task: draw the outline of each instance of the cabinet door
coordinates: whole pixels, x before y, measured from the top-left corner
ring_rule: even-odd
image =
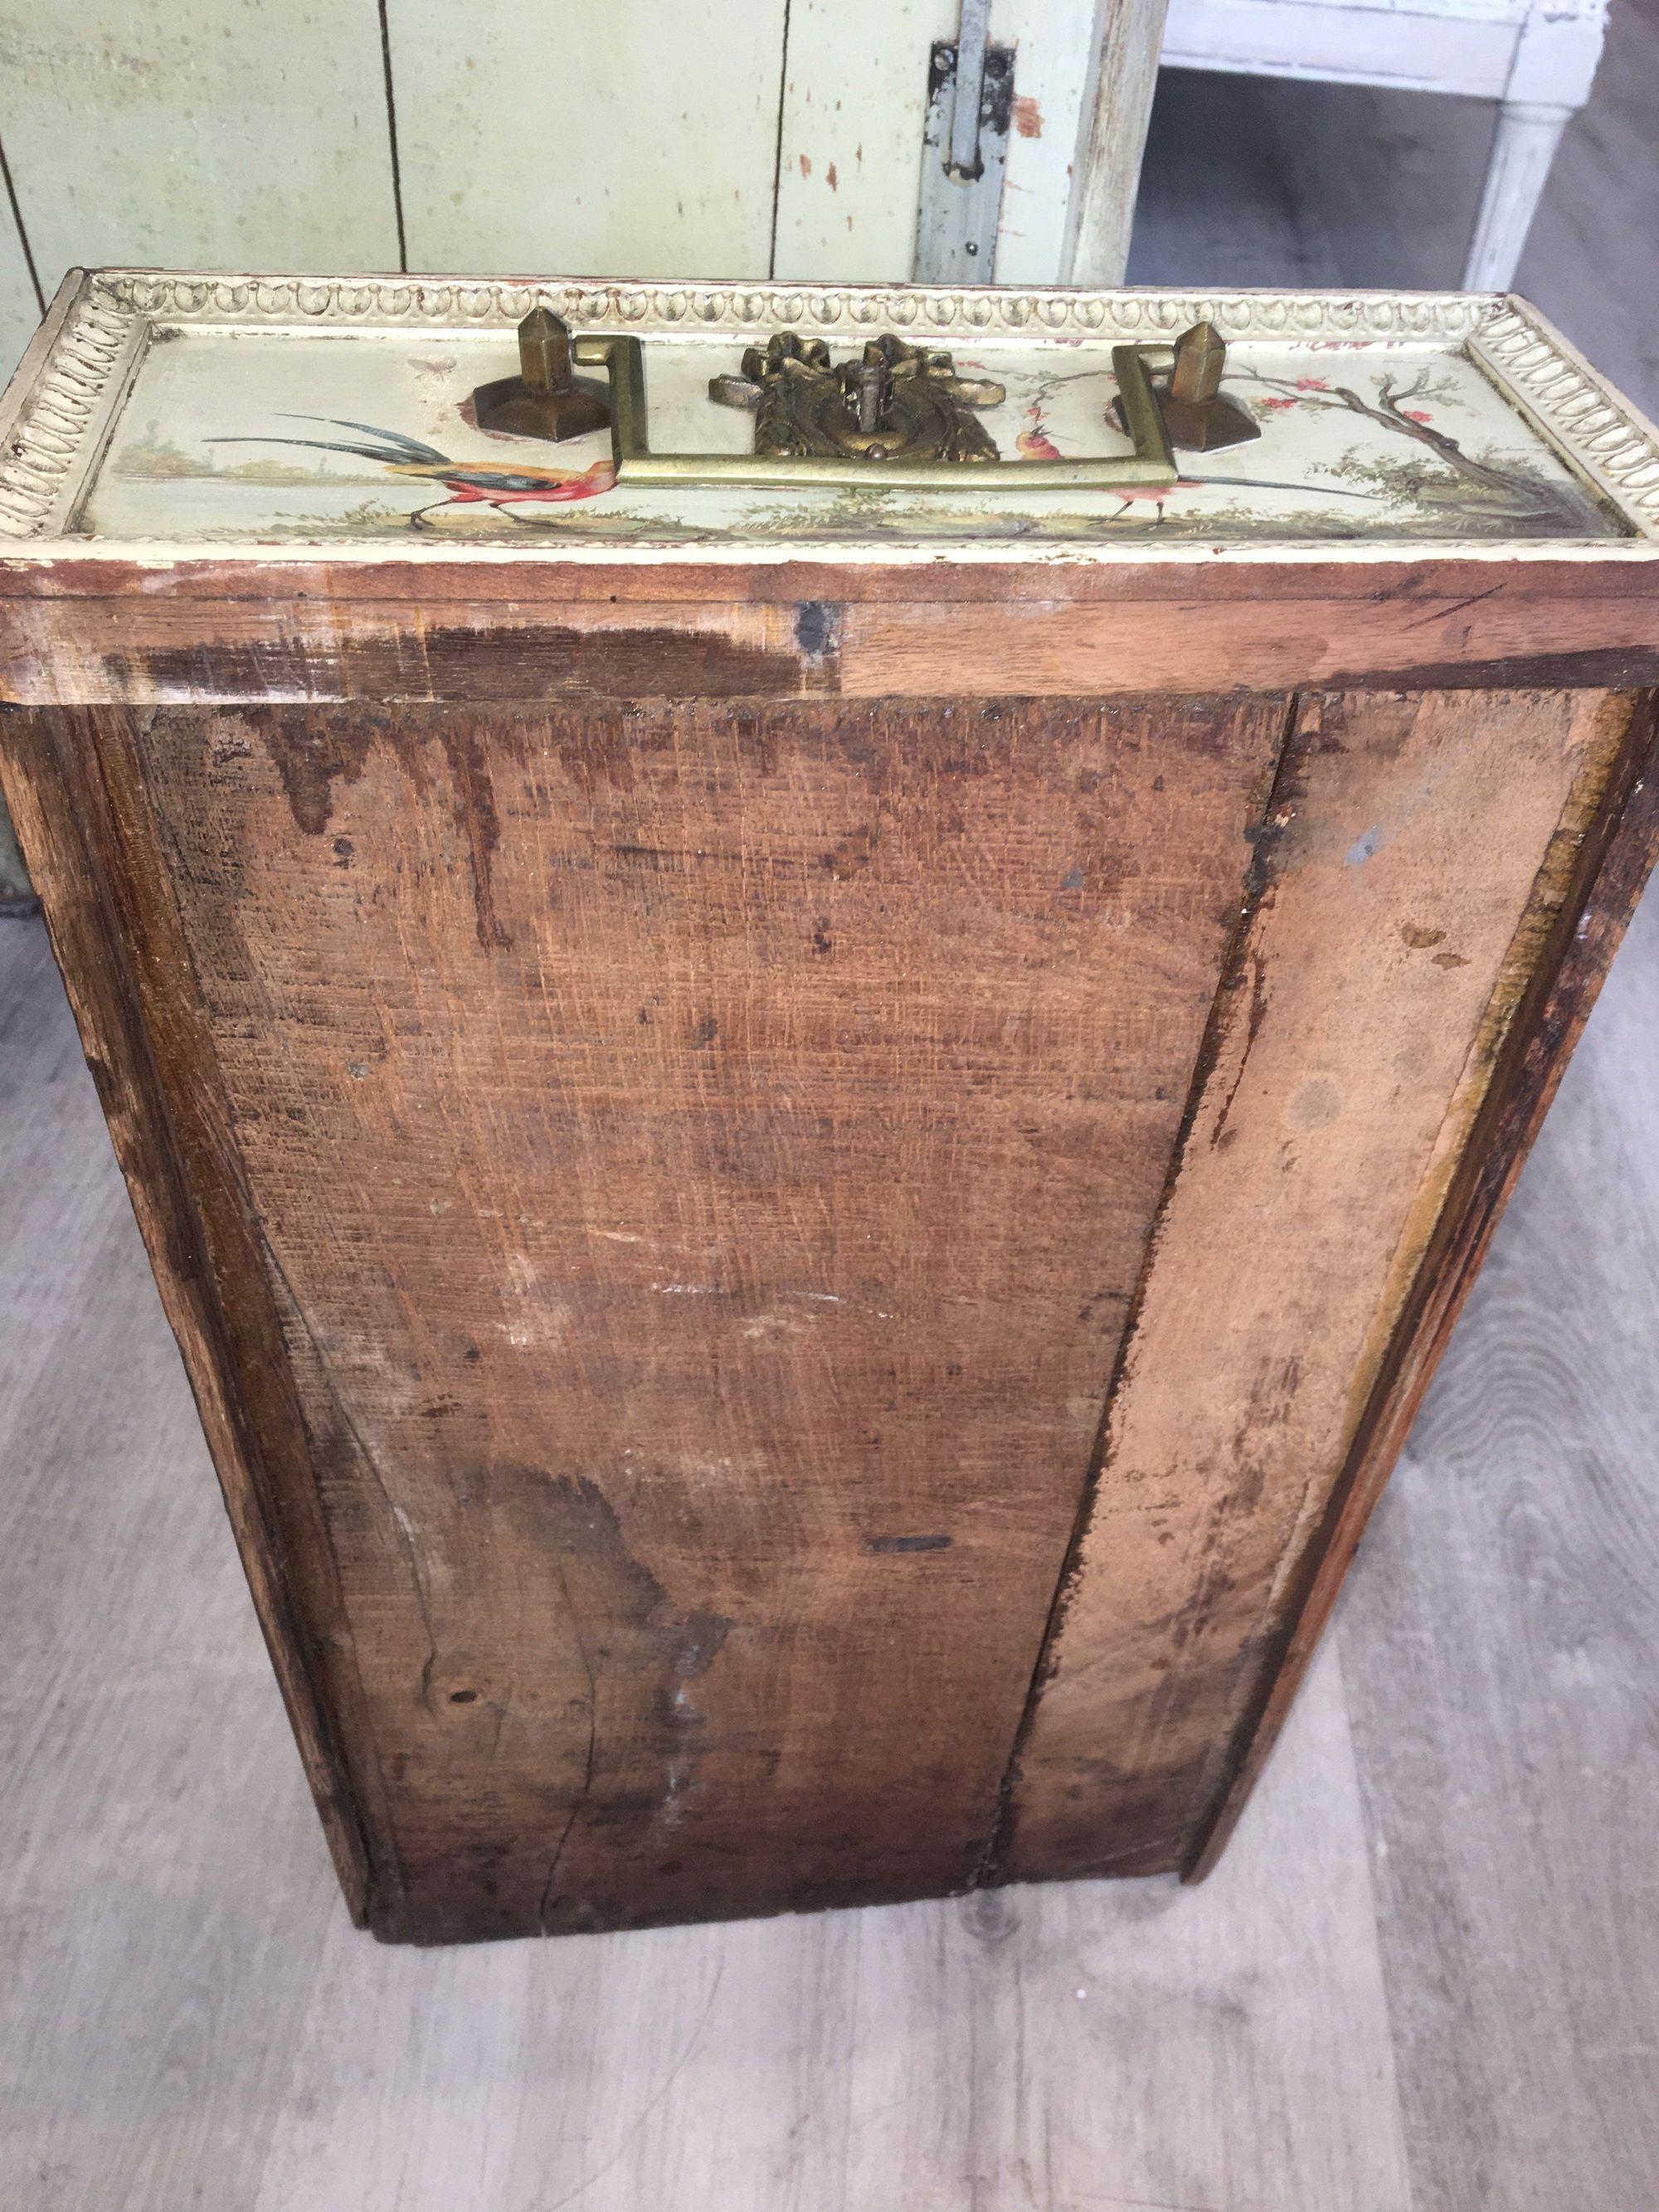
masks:
[[[914,270],[931,45],[957,38],[960,0],[793,0],[780,131],[775,275],[785,280],[908,282]],[[984,281],[1042,286],[1067,280],[1067,224],[1074,175],[1081,175],[1092,120],[1097,0],[993,0],[990,39],[1014,49],[1015,98],[994,266]]]

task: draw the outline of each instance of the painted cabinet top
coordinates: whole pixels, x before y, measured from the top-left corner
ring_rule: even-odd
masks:
[[[939,292],[924,289],[186,275],[102,270],[69,277],[0,410],[0,556],[58,560],[118,550],[370,560],[433,551],[588,559],[672,549],[679,560],[811,550],[818,557],[1097,562],[1171,548],[1522,549],[1640,555],[1659,537],[1659,451],[1651,428],[1522,301],[1461,295]],[[745,349],[792,329],[847,361],[880,332],[948,354],[956,374],[1003,393],[975,412],[998,458],[924,489],[891,483],[870,462],[867,483],[803,485],[617,481],[606,430],[556,444],[479,428],[471,395],[517,367],[516,323],[541,303],[582,334],[638,338],[654,453],[751,453],[756,418],[710,398],[710,379],[738,374]],[[1115,346],[1168,343],[1199,319],[1212,319],[1228,345],[1223,388],[1261,434],[1217,453],[1179,453],[1174,484],[1053,486],[1022,465],[1130,453],[1114,417]]]

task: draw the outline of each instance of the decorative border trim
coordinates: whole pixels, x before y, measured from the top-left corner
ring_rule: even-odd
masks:
[[[45,538],[76,464],[82,462],[119,362],[149,324],[509,328],[538,304],[588,327],[754,333],[803,324],[851,336],[874,325],[934,332],[1108,342],[1165,338],[1206,318],[1229,339],[1353,345],[1428,342],[1465,349],[1646,539],[1659,538],[1659,433],[1606,386],[1561,336],[1522,301],[1474,294],[962,290],[926,287],[606,283],[412,276],[203,274],[105,269],[86,274],[32,388],[21,395],[0,458],[0,541]]]
[[[1177,295],[1142,289],[1103,292],[760,283],[630,283],[412,276],[201,276],[109,270],[93,274],[93,293],[125,310],[185,321],[333,321],[386,326],[514,325],[537,305],[586,325],[758,330],[806,324],[854,329],[878,324],[937,330],[1126,340],[1173,335],[1198,319],[1209,319],[1229,337],[1352,340],[1426,338],[1462,343],[1479,328],[1492,303],[1486,295],[1445,294],[1294,294],[1268,291]]]
[[[1507,299],[1496,302],[1469,349],[1501,389],[1528,414],[1543,435],[1558,446],[1645,538],[1659,538],[1659,433],[1639,412],[1607,387],[1579,354],[1545,319],[1522,302]]]
[[[0,538],[42,536],[100,407],[108,395],[111,376],[133,335],[138,311],[113,295],[88,288],[75,302],[33,390],[26,395],[0,455]]]

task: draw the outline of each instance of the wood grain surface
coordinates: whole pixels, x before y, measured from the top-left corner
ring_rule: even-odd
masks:
[[[249,562],[0,559],[0,700],[25,705],[270,703],[339,701],[536,702],[550,698],[1060,696],[1326,688],[1624,686],[1659,683],[1659,562],[1526,560],[1088,563],[562,563],[553,593],[546,564],[453,562]]]
[[[1157,1229],[1109,1419],[1101,1468],[1015,1768],[1001,1864],[1010,1875],[1152,1871],[1187,1863],[1211,1814],[1244,1705],[1279,1650],[1286,1592],[1332,1493],[1515,1012],[1543,950],[1632,718],[1630,700],[1596,695],[1426,695],[1412,699],[1311,696],[1301,707],[1277,787],[1261,898],[1238,935],[1206,1050],[1204,1081]]]
[[[1632,700],[1623,738],[1592,811],[1582,785],[1553,844],[1501,987],[1483,1021],[1479,1059],[1490,1068],[1478,1103],[1473,1103],[1458,1158],[1438,1174],[1445,1194],[1425,1240],[1319,1528],[1286,1582],[1283,1644],[1264,1664],[1239,1729],[1231,1778],[1189,1867],[1196,1875],[1211,1870],[1274,1742],[1369,1518],[1392,1470],[1534,1141],[1537,1136],[1659,854],[1659,742],[1653,693]]]
[[[348,1886],[382,1936],[429,1942],[916,1896],[992,1880],[1191,1866],[1270,1742],[1402,1425],[1378,1429],[1348,1533],[1331,1538],[1350,1457],[1512,1030],[1565,942],[1554,926],[1629,794],[1632,694],[1443,691],[1102,703],[791,702],[625,707],[12,710],[14,774],[65,958],[104,977],[82,993],[91,1048],[117,1066],[118,1133],[176,1311]],[[1541,1097],[1568,1039],[1542,1030]]]
[[[750,1911],[957,1887],[975,1875],[1073,1524],[1140,1252],[1168,1162],[1284,726],[1282,700],[1154,708],[718,708],[512,714],[169,711],[88,723],[133,823],[149,808],[181,931],[224,1117],[217,1135],[258,1229],[258,1272],[294,1369],[366,1701],[356,1771],[379,1774],[386,1819],[370,1907],[383,1933],[434,1937]],[[192,1013],[157,1000],[151,1021],[169,1037]]]

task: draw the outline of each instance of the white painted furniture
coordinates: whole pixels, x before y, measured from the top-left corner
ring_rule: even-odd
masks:
[[[1589,94],[1605,35],[1607,0],[1169,0],[1162,63],[1166,66],[1372,84],[1492,99],[1501,103],[1494,143],[1462,282],[1469,290],[1509,289],[1562,131]]]

